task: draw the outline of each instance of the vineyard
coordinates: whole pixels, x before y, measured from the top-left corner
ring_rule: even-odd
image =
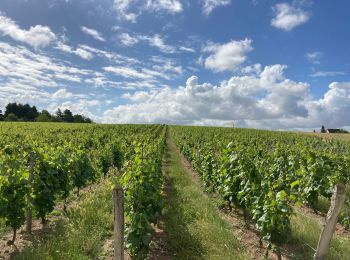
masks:
[[[164,167],[164,159],[169,153],[169,142],[174,142],[181,153],[191,164],[195,173],[199,176],[208,195],[220,198],[221,206],[230,212],[240,210],[246,222],[253,221],[260,240],[260,245],[266,244],[266,257],[271,249],[280,257],[280,246],[287,242],[292,230],[291,220],[301,206],[312,209],[316,214],[319,209],[320,200],[329,204],[335,185],[348,183],[350,176],[350,150],[348,141],[327,139],[299,134],[242,129],[153,125],[89,125],[46,123],[1,123],[0,130],[0,235],[11,232],[13,238],[8,242],[8,246],[15,245],[18,232],[26,223],[26,231],[30,232],[32,219],[40,219],[43,226],[58,204],[63,204],[63,211],[67,212],[67,205],[72,196],[78,196],[83,189],[97,183],[107,183],[106,191],[112,198],[112,188],[119,183],[124,191],[125,248],[133,259],[145,259],[149,256],[155,232],[154,228],[162,214],[167,215],[166,211],[180,211],[167,193],[166,188],[171,189],[171,183]],[[347,196],[345,205],[340,214],[339,223],[348,229],[350,222]],[[169,239],[173,236],[170,231],[165,230]],[[181,198],[182,204],[190,206],[185,199]],[[182,255],[170,250],[169,255]],[[183,228],[184,224],[180,227],[174,226],[174,230]],[[221,213],[213,213],[218,219]],[[184,248],[176,248],[179,252]]]
[[[230,210],[234,207],[242,209],[245,220],[249,214],[256,224],[261,239],[268,242],[268,248],[271,248],[271,242],[278,243],[283,243],[289,235],[291,230],[290,219],[294,212],[294,206],[305,204],[315,210],[319,199],[323,197],[327,199],[331,198],[334,186],[338,183],[345,184],[349,182],[350,159],[349,144],[338,141],[323,140],[319,138],[308,137],[296,134],[240,129],[235,130],[218,128],[186,127],[177,126],[170,129],[176,143],[185,157],[193,163],[194,170],[199,174],[209,192],[217,191],[225,201]],[[348,210],[343,210],[341,220],[345,226],[349,228],[349,219]]]
[[[125,187],[125,214],[127,219],[126,236],[127,247],[132,255],[141,258],[147,254],[150,241],[150,223],[155,222],[155,216],[160,210],[162,203],[162,184],[161,161],[164,147],[165,135],[165,127],[157,125],[147,126],[134,126],[130,125],[118,126],[89,126],[53,124],[18,124],[11,123],[0,125],[0,163],[1,167],[0,184],[0,216],[13,231],[13,237],[9,244],[15,243],[16,231],[26,222],[26,213],[30,208],[38,219],[39,217],[44,225],[47,215],[54,210],[55,204],[59,201],[65,202],[70,193],[75,189],[78,194],[83,187],[107,176],[108,172],[112,167],[123,173],[116,179]]]

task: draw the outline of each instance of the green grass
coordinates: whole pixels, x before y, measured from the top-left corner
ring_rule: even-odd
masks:
[[[167,185],[166,200],[166,204],[164,212],[165,232],[167,236],[168,244],[168,249],[173,256],[173,259],[246,259],[237,239],[232,232],[229,224],[221,218],[217,209],[212,202],[194,182],[190,175],[186,171],[182,165],[180,156],[174,145],[170,144],[168,138],[168,148],[166,151],[166,158],[165,169]]]
[[[5,224],[5,220],[0,218],[0,237],[10,230]]]
[[[102,253],[102,247],[105,240],[111,236],[113,228],[112,199],[109,180],[104,180],[91,192],[83,194],[77,204],[68,211],[68,218],[60,218],[56,222],[55,228],[29,246],[24,251],[17,255],[16,259],[27,259],[25,260],[36,259],[98,259]],[[61,214],[56,211],[55,214]]]
[[[321,224],[315,219],[297,213],[296,215],[292,217],[291,222],[292,229],[291,236],[287,245],[291,260],[292,259],[312,259],[315,252],[314,249],[316,249],[319,238],[322,228]],[[350,240],[347,238],[334,235],[332,241],[330,249],[327,256],[327,259],[349,259],[350,253]]]

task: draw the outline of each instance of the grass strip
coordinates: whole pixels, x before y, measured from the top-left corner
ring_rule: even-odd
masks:
[[[166,203],[164,213],[164,224],[168,242],[168,249],[173,256],[173,259],[247,259],[238,241],[233,233],[229,224],[221,218],[219,212],[210,199],[195,183],[182,164],[180,155],[175,146],[168,137],[166,153],[166,160],[164,169],[166,174]]]
[[[56,221],[54,229],[35,241],[22,252],[17,255],[15,259],[27,259],[25,260],[36,259],[98,259],[102,253],[102,248],[105,240],[112,235],[113,227],[113,207],[112,202],[111,181],[107,179],[102,181],[92,191],[82,194],[78,203],[70,208],[66,218],[60,218]],[[57,214],[63,214],[63,212],[54,212]]]

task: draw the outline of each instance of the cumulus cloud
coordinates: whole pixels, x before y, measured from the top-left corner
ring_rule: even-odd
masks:
[[[210,43],[205,47],[203,49],[204,52],[210,53],[210,55],[203,60],[204,66],[208,69],[215,71],[213,72],[233,71],[237,69],[239,65],[240,65],[246,61],[246,57],[247,53],[253,50],[252,44],[252,40],[248,39],[238,41],[231,41],[222,45],[218,44]]]
[[[287,118],[302,116],[307,116],[308,112],[304,105],[309,96],[307,84],[295,82],[284,78],[283,74],[284,66],[280,65],[266,66],[260,75],[252,76],[233,77],[228,80],[222,82],[219,86],[215,86],[208,83],[199,84],[199,79],[195,76],[190,77],[186,82],[186,86],[175,89],[165,88],[157,91],[141,92],[125,95],[123,97],[135,103],[119,106],[105,112],[105,120],[111,122],[134,122],[190,124],[205,120],[219,120],[227,122],[234,120],[246,119],[255,120],[263,118]]]
[[[203,6],[203,12],[205,15],[209,15],[215,8],[222,6],[229,5],[231,2],[231,0],[202,0]]]
[[[238,122],[241,126],[259,128],[282,129],[296,129],[300,130],[307,129],[319,129],[321,125],[331,128],[343,128],[350,129],[350,119],[348,116],[348,112],[350,108],[350,82],[334,82],[329,85],[328,90],[320,100],[310,100],[304,104],[308,111],[308,116],[304,117],[296,117],[291,119],[281,118],[266,120],[268,119],[256,120],[241,120]]]
[[[157,123],[180,124],[215,125],[231,126],[234,121],[235,126],[274,129],[308,129],[317,128],[321,125],[350,128],[350,119],[347,115],[350,108],[350,82],[334,82],[329,85],[329,89],[320,100],[315,100],[310,93],[310,86],[306,83],[294,81],[285,77],[284,72],[286,66],[277,64],[263,68],[259,74],[255,73],[251,75],[235,76],[223,81],[218,85],[213,85],[209,83],[200,83],[197,76],[192,76],[186,81],[186,85],[175,89],[167,88],[158,90],[140,91],[125,94],[121,97],[130,101],[128,105],[120,105],[104,112],[103,121],[111,123]]]
[[[99,41],[105,42],[106,41],[105,39],[97,30],[85,27],[86,26],[82,26],[81,28],[82,32],[84,32],[86,34],[91,36],[95,39]]]
[[[0,13],[0,34],[8,36],[15,40],[29,45],[35,48],[40,48],[45,47],[52,43],[52,42],[56,40],[56,36],[49,27],[40,25],[36,25],[29,28],[28,30],[22,29],[16,24],[16,22]]]
[[[298,7],[291,5],[293,4],[284,3],[280,3],[275,5],[274,5],[273,9],[274,13],[274,17],[271,21],[271,25],[277,28],[281,29],[285,31],[291,31],[292,29],[305,23],[310,19],[311,14]]]

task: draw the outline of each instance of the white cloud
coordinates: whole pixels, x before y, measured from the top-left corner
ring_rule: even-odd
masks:
[[[315,52],[310,52],[305,54],[306,59],[310,62],[314,64],[320,64],[320,59],[322,58],[323,54],[324,53],[317,51],[313,51]]]
[[[231,2],[231,0],[202,0],[203,4],[203,12],[205,15],[209,15],[214,9],[220,6],[222,6],[229,5]]]
[[[113,5],[113,9],[115,10],[117,14],[119,19],[123,19],[128,21],[135,22],[139,14],[129,11],[129,8],[132,2],[135,2],[135,0],[114,0]]]
[[[298,7],[296,7],[290,4],[286,3],[279,3],[281,4],[276,4],[273,8],[274,13],[275,17],[271,20],[271,25],[277,28],[287,31],[291,31],[292,29],[305,23],[309,20],[311,15],[307,12]]]
[[[74,54],[82,58],[87,60],[91,60],[94,56],[92,53],[82,48],[77,48],[75,49],[72,47],[63,43],[64,42],[58,42],[55,48],[67,53]]]
[[[154,64],[153,69],[148,68],[144,66],[139,68],[133,68],[129,66],[112,66],[104,67],[103,70],[118,76],[130,79],[143,80],[147,80],[147,82],[152,84],[152,88],[154,83],[158,82],[158,79],[162,79],[169,80],[174,77],[182,71],[182,67],[175,67],[170,64],[166,64],[166,65],[162,67]]]
[[[136,64],[141,62],[136,59],[113,52],[103,50],[99,49],[83,44],[78,46],[80,48],[96,55],[102,58],[104,58],[114,63],[119,64]]]
[[[326,77],[339,76],[346,75],[346,73],[342,71],[317,71],[311,74],[310,75],[310,76],[315,77]]]
[[[149,92],[143,91],[138,91],[133,94],[130,94],[129,92],[122,95],[122,98],[130,100],[134,102],[144,102],[148,101],[148,100],[150,96]]]
[[[155,11],[165,10],[170,13],[177,13],[182,11],[183,9],[181,2],[177,0],[147,0],[146,7],[145,5],[146,9],[156,10]]]
[[[204,66],[208,69],[215,71],[213,72],[233,71],[237,69],[237,67],[246,61],[246,54],[254,49],[251,45],[252,41],[249,39],[238,41],[231,41],[222,45],[210,43],[202,50],[211,54],[204,60]]]
[[[9,18],[1,15],[0,12],[0,32],[2,35],[6,35],[17,41],[25,43],[35,48],[39,48],[48,46],[51,43],[56,40],[56,35],[52,32],[50,28],[46,26],[38,25],[30,27],[28,30],[22,29],[16,24],[16,22]]]
[[[329,89],[320,100],[314,100],[310,93],[310,86],[306,83],[293,81],[285,78],[284,73],[286,66],[277,64],[272,66],[267,66],[258,74],[246,76],[236,76],[222,82],[216,86],[206,83],[200,84],[198,77],[193,76],[188,79],[185,86],[174,89],[164,88],[159,90],[139,91],[124,94],[122,98],[129,100],[131,104],[117,106],[104,112],[104,122],[125,123],[161,123],[178,124],[219,125],[230,126],[234,122],[236,126],[273,129],[317,129],[322,125],[331,128],[341,127],[350,128],[350,119],[347,115],[350,108],[350,82],[334,82],[329,85]]]
[[[134,69],[126,67],[104,67],[103,69],[108,72],[110,72],[116,75],[126,78],[146,79],[150,79],[154,77],[153,76],[143,72],[138,71]]]
[[[174,59],[165,58],[160,56],[153,56],[151,59],[151,60],[154,64],[153,63],[152,68],[156,71],[163,72],[164,75],[169,75],[169,76],[174,78],[176,75],[180,75],[184,73],[183,67],[180,65],[178,65],[176,60]]]
[[[73,82],[79,83],[81,82],[81,78],[79,76],[75,75],[71,75],[63,73],[57,73],[53,76],[57,79],[60,79]]]
[[[147,35],[137,34],[131,35],[128,33],[121,33],[118,37],[122,45],[127,46],[132,46],[140,42],[141,41],[146,42],[150,45],[149,46],[158,48],[160,52],[167,53],[173,53],[177,52],[177,48],[174,46],[166,44],[164,39],[163,39],[161,35],[157,34],[153,35]],[[179,50],[190,52],[194,52],[194,50],[193,49],[184,47],[180,47]]]
[[[68,109],[72,111],[75,114],[81,114],[90,118],[96,121],[96,117],[90,110],[96,111],[101,105],[103,103],[100,101],[95,99],[91,99],[75,97],[74,100],[69,100],[62,103],[61,104],[53,103],[48,107],[48,110],[54,113],[58,108],[62,110]]]
[[[8,97],[13,95],[15,90],[16,94],[18,90],[26,92],[30,90],[34,93],[39,92],[43,89],[48,87],[51,88],[62,87],[68,82],[78,83],[83,81],[83,78],[93,76],[97,73],[95,71],[78,68],[69,65],[69,63],[46,56],[42,53],[38,54],[33,52],[22,46],[14,47],[7,43],[0,42],[0,83],[0,89],[4,91],[4,86],[8,87],[6,96]]]
[[[226,81],[224,81],[218,86],[214,86],[208,83],[199,84],[197,76],[193,76],[188,79],[185,87],[180,87],[176,89],[165,88],[157,91],[139,92],[122,96],[134,102],[134,104],[122,105],[114,108],[105,112],[105,120],[111,122],[123,122],[166,123],[189,124],[205,120],[219,120],[229,122],[233,120],[246,119],[255,120],[263,118],[270,118],[268,119],[307,116],[307,111],[304,104],[308,97],[308,85],[303,83],[298,83],[284,78],[283,73],[285,66],[279,65],[265,67],[261,74],[256,76],[251,76],[233,77]],[[268,78],[269,84],[266,84]]]
[[[81,28],[82,32],[84,32],[86,34],[91,36],[95,39],[99,41],[105,42],[106,41],[105,39],[97,30],[85,27],[86,26],[82,26]]]
[[[122,44],[122,45],[127,46],[132,46],[139,42],[139,38],[137,37],[131,36],[131,35],[127,33],[123,33],[119,35],[119,39]]]
[[[241,69],[241,73],[244,74],[260,74],[262,70],[262,68],[261,64],[256,64],[252,65],[246,66]]]
[[[59,90],[52,94],[52,98],[55,99],[66,99],[72,97],[73,94],[70,92],[66,90],[68,89],[59,89]]]
[[[157,35],[149,36],[140,36],[140,39],[144,40],[149,42],[150,46],[152,46],[158,48],[161,52],[166,53],[174,53],[176,52],[176,48],[173,46],[165,44],[164,40],[162,39],[160,35],[156,34]]]
[[[135,23],[139,15],[140,15],[145,11],[152,12],[156,12],[165,11],[172,14],[182,12],[183,8],[180,0],[146,0],[148,1],[142,0],[114,0],[113,4],[113,8],[117,14],[119,19],[130,21]]]
[[[196,51],[192,48],[183,46],[180,46],[179,49],[180,50],[188,52],[190,52],[194,53]]]

